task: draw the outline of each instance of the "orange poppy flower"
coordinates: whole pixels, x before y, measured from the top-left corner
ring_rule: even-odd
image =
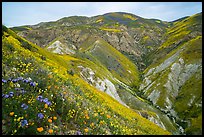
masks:
[[[108,117],[106,118],[111,118],[111,116],[109,115],[105,115]]]
[[[48,131],[51,135],[53,133],[53,129],[49,129]]]
[[[52,119],[48,119],[48,122],[51,123],[52,123]]]
[[[10,116],[13,116],[14,114],[14,112],[10,112]]]
[[[38,133],[39,132],[42,132],[44,130],[43,127],[39,127],[41,128],[37,128]]]
[[[90,119],[89,118],[88,114],[85,115],[86,119]]]
[[[58,118],[56,117],[54,115],[53,120],[56,120]]]

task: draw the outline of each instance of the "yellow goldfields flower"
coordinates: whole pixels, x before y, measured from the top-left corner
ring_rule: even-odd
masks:
[[[93,127],[94,125],[93,121],[90,126]]]
[[[48,88],[48,90],[52,87],[50,86],[46,87]]]
[[[100,125],[104,124],[104,121],[100,121]]]
[[[53,129],[49,129],[48,131],[51,135],[53,133]]]
[[[43,106],[46,108],[48,108],[48,105],[46,104]]]
[[[85,128],[84,131],[87,132],[90,130],[87,128]]]
[[[98,113],[94,113],[95,118],[97,115],[98,117]]]
[[[19,117],[17,120],[19,122],[22,118],[23,120],[23,117]]]
[[[10,112],[10,116],[13,116],[14,114],[14,112]]]
[[[9,87],[14,87],[14,85],[12,81],[11,81],[9,85],[11,86]]]
[[[43,127],[39,127],[41,128],[37,128],[38,133],[39,132],[42,132],[44,130]]]
[[[51,123],[52,123],[52,119],[48,119],[48,122]]]

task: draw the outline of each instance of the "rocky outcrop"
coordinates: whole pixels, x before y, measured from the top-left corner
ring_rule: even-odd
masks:
[[[58,41],[56,41],[49,46],[47,48],[48,51],[52,51],[53,53],[62,54],[73,54],[76,52],[74,50],[70,49],[66,46],[61,43],[61,42],[57,40]]]
[[[77,67],[81,69],[81,70],[80,74],[82,78],[90,84],[92,85],[101,91],[105,92],[106,93],[125,106],[127,106],[120,98],[118,94],[114,84],[109,80],[105,78],[103,79],[100,78],[95,76],[95,72],[89,68],[83,67],[84,66],[79,66]]]
[[[164,85],[169,93],[173,95],[173,97],[177,97],[178,95],[179,90],[184,83],[197,71],[199,66],[201,66],[201,63],[197,64],[185,64],[183,59],[181,58],[180,58],[178,63],[174,63],[171,67],[171,71],[168,75],[168,79],[166,84]]]
[[[140,84],[140,89],[143,93],[143,97],[147,98],[148,100],[152,102],[152,104],[168,115],[174,122],[178,121],[183,120],[180,116],[181,111],[178,112],[178,106],[175,107],[175,104],[177,104],[178,98],[182,98],[183,95],[188,96],[184,93],[180,94],[181,90],[183,87],[189,85],[186,82],[195,77],[195,74],[200,73],[201,76],[202,63],[201,59],[199,59],[193,63],[188,63],[188,61],[185,61],[181,56],[180,58],[181,51],[177,51],[177,52],[165,60],[160,64],[157,66],[151,68],[145,73],[143,81],[141,85]],[[199,104],[199,96],[200,92],[197,96],[197,89],[196,91],[191,93],[189,99],[186,104],[182,104],[185,106],[188,106],[189,109],[193,107],[193,103],[197,102],[196,104]],[[186,129],[177,123],[176,124],[181,133],[184,134]],[[196,107],[199,111],[200,108],[197,105]],[[189,123],[188,119],[185,123]],[[194,100],[197,99],[197,101]],[[190,124],[187,125],[190,126]]]

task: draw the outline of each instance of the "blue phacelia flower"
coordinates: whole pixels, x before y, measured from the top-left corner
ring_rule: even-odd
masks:
[[[9,96],[12,97],[14,96],[14,92],[9,92]]]
[[[19,88],[13,88],[17,91],[21,89]]]
[[[28,104],[27,106],[24,102],[21,106],[24,110],[28,108]]]
[[[38,117],[41,119],[45,117],[44,116],[42,113],[38,113]]]
[[[12,82],[15,83],[19,80],[16,79],[13,79]]]
[[[31,86],[35,87],[36,85],[36,83],[34,82],[30,82],[30,86]]]
[[[9,98],[9,96],[10,95],[6,94],[5,93],[4,98]]]
[[[25,125],[29,125],[28,124],[27,120],[21,120],[21,126],[24,127]]]
[[[18,80],[23,80],[23,77],[18,77],[17,80],[20,81]]]
[[[37,98],[37,100],[42,101],[43,99],[43,98],[40,94]]]
[[[53,104],[49,101],[48,101],[45,103],[49,106],[51,106]]]
[[[28,83],[30,81],[28,79],[24,79],[23,82]]]
[[[5,83],[8,81],[3,79],[2,78],[2,82]]]
[[[48,98],[46,98],[42,100],[44,101],[42,102],[47,103],[48,102]]]
[[[81,135],[83,134],[79,131],[76,131],[76,135]]]

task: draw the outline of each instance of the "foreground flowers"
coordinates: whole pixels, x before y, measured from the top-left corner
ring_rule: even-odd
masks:
[[[52,123],[52,119],[48,119],[48,122],[51,123]]]
[[[58,118],[56,117],[54,115],[53,120],[56,120]]]
[[[38,113],[38,117],[41,119],[45,118],[43,117],[45,116],[41,113]]]
[[[51,135],[53,133],[53,129],[49,129],[48,131]]]
[[[39,132],[42,132],[44,130],[43,127],[39,127],[41,128],[37,128],[38,133]]]
[[[10,112],[10,116],[13,116],[14,114],[14,112]]]
[[[24,127],[25,125],[29,125],[28,124],[27,120],[21,120],[21,126]]]
[[[87,132],[90,130],[87,128],[85,128],[84,131]]]
[[[21,106],[24,110],[28,108],[28,104],[27,106],[24,102]]]

